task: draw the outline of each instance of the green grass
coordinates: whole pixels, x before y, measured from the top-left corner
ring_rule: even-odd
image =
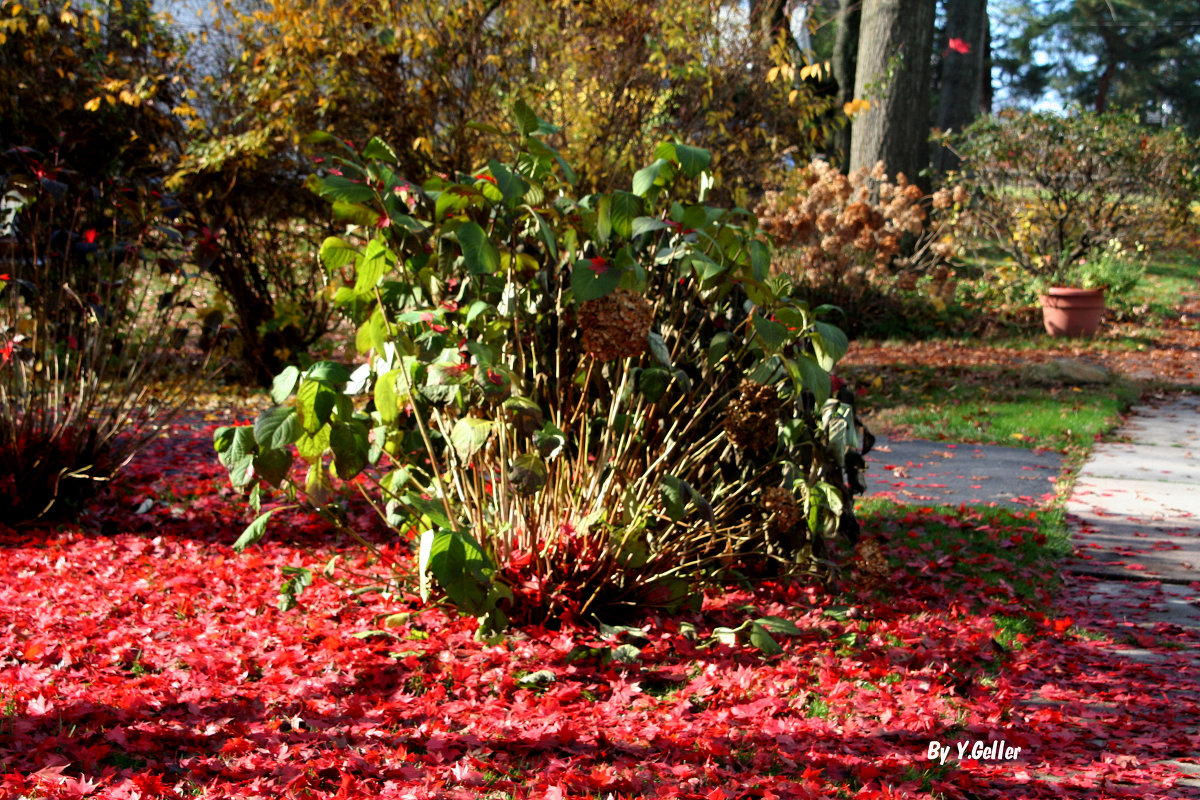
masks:
[[[941,368],[910,366],[847,368],[845,372],[860,385],[871,387],[860,401],[860,411],[871,427],[928,439],[1045,448],[1063,452],[1088,447],[1095,437],[1113,430],[1120,422],[1120,416],[1138,397],[1138,389],[1127,382],[1083,387],[1038,384],[1020,370],[999,367]]]
[[[1002,580],[1008,582],[1019,597],[1029,600],[1035,599],[1046,586],[1047,575],[1054,574],[1054,565],[1071,552],[1071,540],[1062,509],[1057,506],[1034,510],[981,506],[963,510],[956,506],[906,506],[881,497],[857,500],[855,513],[865,531],[901,530],[907,535],[915,533],[921,542],[930,546],[933,551],[948,554],[970,554],[970,558],[955,558],[953,574],[947,583],[951,587],[972,578],[981,580],[985,585],[995,585]],[[1006,566],[1002,572],[996,569],[997,563]]]

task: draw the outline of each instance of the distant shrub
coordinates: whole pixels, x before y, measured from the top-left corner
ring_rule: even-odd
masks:
[[[1129,113],[1075,113],[1068,118],[1048,113],[1012,112],[981,118],[950,142],[962,159],[961,170],[950,177],[950,186],[970,197],[955,221],[961,235],[1003,252],[1030,280],[1053,285],[1073,285],[1083,277],[1080,273],[1103,261],[1103,251],[1113,242],[1130,251],[1139,244],[1155,248],[1195,232],[1189,206],[1200,187],[1200,149],[1182,131],[1147,128]]]
[[[699,603],[701,584],[719,578],[828,569],[828,536],[856,536],[851,500],[862,464],[851,395],[834,392],[830,371],[848,347],[842,331],[817,319],[786,276],[770,274],[771,253],[751,213],[703,204],[711,179],[708,152],[678,144],[660,145],[654,161],[634,175],[631,190],[572,198],[573,171],[544,139],[556,131],[519,103],[511,162],[493,160],[469,174],[432,178],[419,187],[395,174],[392,150],[374,139],[359,153],[345,146],[329,173],[312,179],[312,188],[332,202],[357,206],[378,223],[352,239],[327,238],[320,255],[337,287],[333,300],[357,328],[356,346],[364,361],[354,370],[329,362],[283,370],[273,385],[274,407],[250,427],[220,429],[214,443],[234,482],[260,503],[261,480],[339,520],[339,491],[362,491],[401,536],[416,536],[421,591],[429,595],[428,574],[451,603],[497,629],[510,618],[531,622]],[[241,548],[262,537],[271,509],[252,523],[236,545]],[[309,466],[293,477],[292,445]]]
[[[946,208],[953,202],[952,193],[944,191],[929,199],[902,174],[890,181],[882,162],[870,170],[860,169],[846,176],[824,160],[816,160],[787,176],[782,187],[767,191],[757,210],[764,230],[771,234],[778,249],[775,265],[796,280],[801,292],[813,302],[834,304],[845,310],[856,330],[869,325],[873,317],[904,304],[897,295],[915,291],[920,284],[927,295],[943,300],[953,295],[953,273],[947,260],[955,253],[955,243],[928,225],[930,205]]]

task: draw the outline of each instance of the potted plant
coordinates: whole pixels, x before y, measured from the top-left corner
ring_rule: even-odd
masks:
[[[1182,131],[1145,127],[1133,114],[1077,112],[1067,116],[1041,112],[1011,112],[981,118],[949,141],[961,160],[961,169],[947,177],[947,187],[963,190],[967,198],[954,217],[960,235],[1002,252],[1027,277],[1020,286],[1037,289],[1046,310],[1046,329],[1053,335],[1091,335],[1097,328],[1104,301],[1097,290],[1106,289],[1109,300],[1135,285],[1138,269],[1120,243],[1144,242],[1149,248],[1168,241],[1192,225],[1189,206],[1196,194],[1195,145]]]
[[[1034,287],[1040,299],[1045,330],[1052,336],[1088,337],[1094,335],[1099,327],[1105,306],[1106,295],[1117,297],[1125,295],[1135,287],[1143,275],[1144,267],[1136,255],[1144,249],[1139,244],[1134,252],[1127,250],[1119,239],[1111,238],[1103,249],[1092,255],[1063,263],[1056,269],[1035,279]]]

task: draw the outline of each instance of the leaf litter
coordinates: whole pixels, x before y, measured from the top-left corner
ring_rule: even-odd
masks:
[[[837,593],[799,583],[768,583],[708,593],[700,612],[646,616],[631,628],[521,628],[494,646],[475,641],[474,621],[422,606],[408,591],[353,593],[318,578],[287,614],[276,608],[285,567],[320,568],[336,554],[360,577],[389,575],[309,515],[289,510],[285,535],[235,555],[230,546],[244,524],[210,448],[211,426],[160,440],[117,486],[82,511],[78,525],[4,532],[0,612],[0,797],[634,798],[793,798],[1183,797],[1178,770],[1162,762],[1200,753],[1200,677],[1187,653],[1197,645],[1195,632],[1137,630],[1138,645],[1161,656],[1154,664],[1114,660],[1100,614],[1073,588],[1054,599],[1054,564],[1021,556],[1037,535],[1037,510],[981,517],[968,509],[920,508],[868,517],[873,567],[845,577]],[[1022,750],[1017,761],[928,760],[930,741],[1003,741]],[[735,637],[711,642],[714,630],[736,630],[753,618],[770,620],[780,652],[767,656]],[[412,569],[407,547],[390,548],[393,564]],[[370,513],[352,509],[367,530]],[[603,657],[625,645],[627,658]]]

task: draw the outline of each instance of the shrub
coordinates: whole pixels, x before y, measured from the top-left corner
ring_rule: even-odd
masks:
[[[898,294],[914,292],[920,283],[923,292],[944,302],[954,291],[953,274],[947,261],[955,252],[955,243],[936,226],[927,227],[929,204],[943,210],[953,203],[952,192],[942,190],[929,199],[901,173],[891,182],[881,161],[871,171],[863,168],[845,176],[827,162],[818,159],[788,175],[781,188],[767,191],[757,210],[764,230],[770,233],[780,250],[779,267],[794,278],[809,299],[840,306],[860,325],[890,306],[901,306]]]
[[[359,228],[357,241],[330,237],[321,248],[321,259],[339,285],[334,301],[357,326],[356,346],[366,361],[353,370],[330,362],[283,370],[272,387],[276,407],[262,414],[253,427],[221,428],[214,442],[235,486],[261,492],[260,480],[339,519],[338,487],[357,487],[402,536],[416,531],[422,592],[429,595],[428,572],[454,606],[484,618],[484,628],[503,626],[507,617],[537,621],[699,601],[698,586],[709,579],[776,571],[824,569],[828,535],[855,535],[850,498],[862,464],[849,394],[833,397],[830,371],[848,344],[839,329],[816,319],[785,276],[771,275],[769,249],[749,211],[706,206],[709,154],[693,147],[666,143],[626,190],[572,199],[570,167],[544,140],[556,131],[519,103],[511,163],[494,160],[471,174],[430,179],[420,188],[395,175],[391,148],[373,139],[359,155],[346,146],[334,169],[310,183],[330,201],[371,209],[372,228]],[[255,520],[236,544],[241,548],[263,536],[270,510]],[[292,445],[307,465],[293,476]],[[698,188],[700,203],[681,193],[686,186]]]
[[[180,405],[205,371],[199,363],[186,372],[177,348],[188,329],[178,326],[186,310],[188,281],[168,254],[169,223],[162,205],[149,187],[112,180],[93,183],[69,168],[24,149],[8,151],[0,160],[5,215],[0,220],[0,422],[0,520],[19,523],[40,517],[63,501],[74,501],[117,473]]]
[[[1049,113],[1013,112],[979,119],[952,142],[962,161],[962,169],[949,179],[956,191],[965,190],[970,198],[958,218],[959,234],[972,236],[1007,255],[1030,279],[1054,285],[1069,285],[1081,262],[1090,263],[1114,240],[1124,248],[1164,245],[1194,226],[1187,209],[1198,188],[1197,145],[1178,130],[1147,129],[1128,113],[1077,113],[1065,118]]]

